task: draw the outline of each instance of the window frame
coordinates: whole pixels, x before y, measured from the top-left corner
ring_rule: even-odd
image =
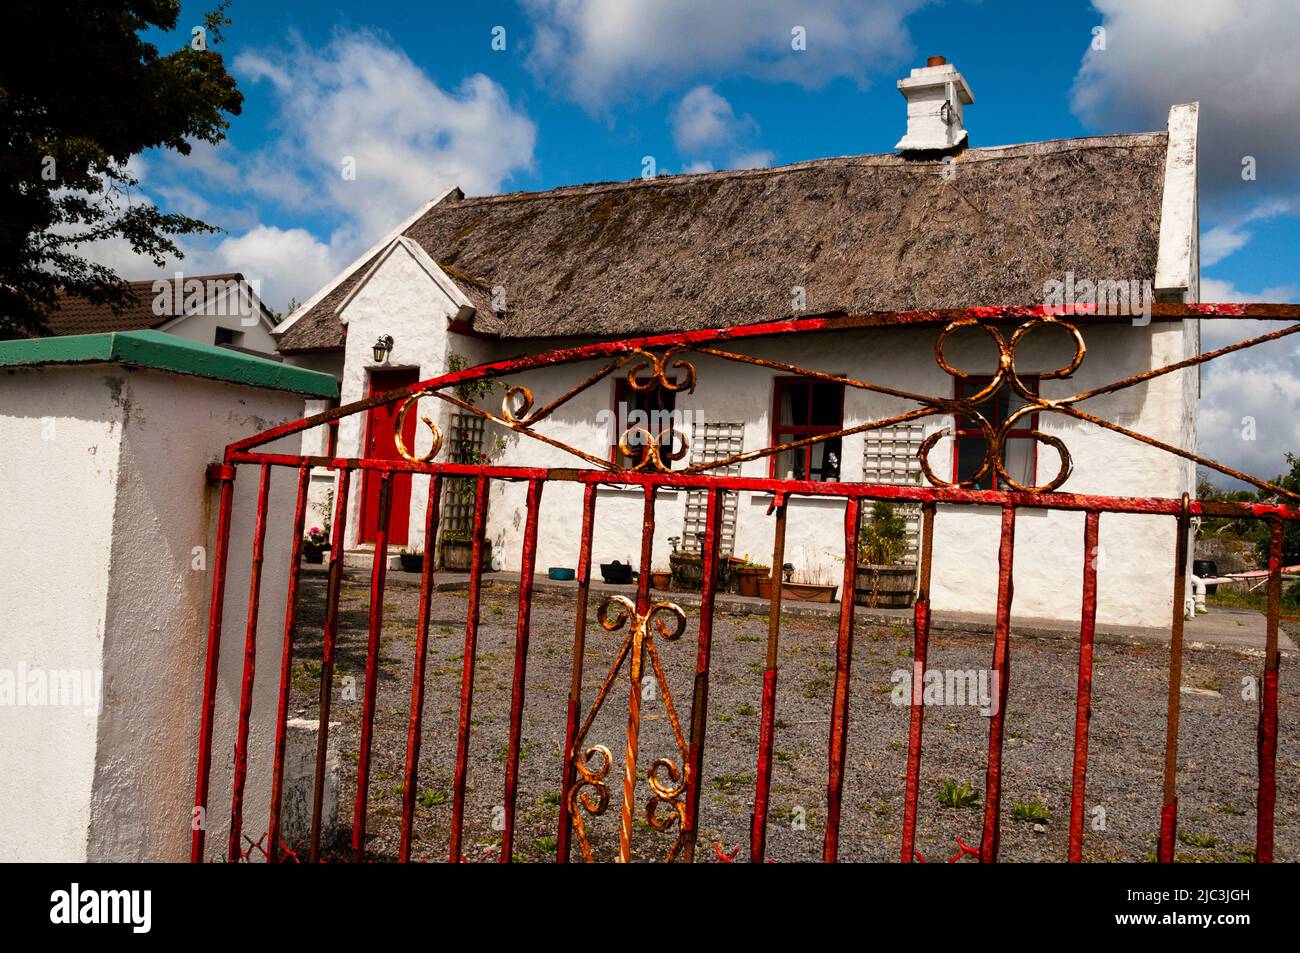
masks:
[[[1029,423],[1027,427],[1018,426],[1007,431],[1006,441],[1024,439],[1031,443],[1030,474],[1029,485],[1037,485],[1038,441],[1032,437],[1032,431],[1038,429],[1040,414],[1036,411],[1028,417]],[[963,429],[960,425],[963,414],[954,414],[952,462],[952,483],[957,484],[960,471],[960,443],[962,439],[976,437],[985,440],[984,432],[977,427]],[[966,378],[956,378],[954,388],[955,399],[964,399],[963,389],[968,389],[971,395],[979,393],[993,381],[993,375],[972,375]],[[1020,382],[1035,396],[1039,396],[1040,376],[1035,374],[1019,375]],[[985,476],[992,481],[989,489],[1000,490],[1000,476],[994,467]],[[1005,387],[1015,396],[1020,396],[1008,381],[1004,380],[1001,386],[989,397],[994,400]],[[1001,421],[989,420],[995,432],[1001,427]],[[1005,453],[1007,445],[1003,442],[1004,457],[1002,462],[1005,469],[1006,464]]]
[[[782,433],[802,435],[796,439],[803,439],[810,435],[836,433],[844,429],[845,386],[841,383],[826,381],[805,375],[779,375],[773,377],[770,430],[771,446],[780,446],[784,441],[779,438]],[[784,425],[780,423],[781,399],[785,389],[794,384],[808,384],[808,419],[812,417],[813,385],[838,386],[838,423],[833,425]],[[804,461],[799,479],[811,481],[811,455],[813,443],[802,447]],[[772,453],[769,459],[769,476],[774,479],[778,477],[776,469],[779,453]],[[843,473],[843,447],[841,441],[840,456],[840,475]],[[827,480],[816,482],[840,482],[840,476],[833,481]]]
[[[646,428],[654,437],[659,438],[662,463],[671,471],[679,461],[668,460],[663,452],[671,453],[673,448],[671,442],[665,447],[661,439],[666,432],[671,438],[672,424],[675,420],[677,391],[661,385],[650,390],[640,391],[633,388],[625,375],[617,375],[613,381],[613,392],[612,407],[615,423],[615,432],[608,451],[610,462],[629,469],[639,464],[640,460],[632,460],[626,464],[622,460],[623,454],[619,443],[624,433],[619,427],[628,421],[620,417],[620,403],[624,403],[628,410],[628,418],[638,408],[633,406],[633,400],[637,397],[648,399],[653,395],[658,401],[668,406],[661,406],[655,409],[671,416],[668,430],[655,430],[652,423]],[[668,381],[676,387],[682,382],[679,378],[669,376]],[[640,383],[652,380],[649,376],[638,375],[637,379]]]

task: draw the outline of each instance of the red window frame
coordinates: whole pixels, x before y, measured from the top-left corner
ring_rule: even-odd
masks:
[[[338,437],[340,419],[336,419],[326,423],[326,447],[325,456],[331,459],[337,457]],[[336,398],[329,401],[329,404],[326,410],[336,410],[340,405],[340,400]]]
[[[1021,397],[1006,381],[979,406],[987,407],[992,401],[994,412],[993,416],[985,415],[996,432],[1012,410],[1011,399]],[[1037,456],[1038,442],[1030,433],[1038,427],[1038,412],[1020,420],[1029,425],[1013,427],[1007,434],[1007,441],[1026,439],[1030,441],[1030,484],[1037,483]],[[982,445],[986,439],[982,430],[977,427],[963,427],[963,414],[956,415],[952,459],[952,482],[957,483],[960,472],[960,450],[962,438],[979,439]],[[994,379],[990,376],[973,376],[966,379],[956,379],[954,393],[957,399],[976,394],[988,386]],[[981,489],[998,489],[1000,480],[996,470],[991,468],[974,488]],[[1031,393],[1038,395],[1040,382],[1038,375],[1021,375],[1020,380]],[[997,407],[997,400],[1004,395],[1008,398],[1005,408]],[[1005,442],[1002,463],[1006,466]]]
[[[771,429],[771,445],[776,446],[818,434],[834,433],[843,429],[844,405],[844,385],[805,376],[778,376],[773,378]],[[836,423],[830,425],[798,424],[780,424],[780,411],[783,395],[794,384],[808,385],[807,410],[806,419],[811,420],[814,388],[818,386],[838,388],[838,407]],[[800,472],[796,474],[796,479],[811,480],[811,459],[813,444],[803,447],[803,464]],[[769,476],[777,478],[777,465],[779,454],[772,454],[769,459]],[[840,454],[840,468],[835,479],[837,483],[843,466],[842,444]]]
[[[652,415],[647,429],[658,440],[661,450],[661,459],[665,466],[671,469],[676,464],[667,457],[673,451],[671,422],[665,428],[662,413],[674,414],[676,391],[660,386],[647,390],[637,390],[632,387],[625,376],[617,376],[614,381],[613,410],[615,423],[615,431],[609,451],[609,458],[613,463],[630,468],[639,463],[639,455],[629,459],[623,454],[619,442],[623,435],[622,429],[627,422],[619,413],[622,406],[627,408],[628,420],[634,411],[640,410]],[[653,415],[656,411],[661,413],[660,419],[656,422]],[[672,385],[680,384],[679,380],[670,378]],[[638,381],[644,383],[651,379],[638,377]]]

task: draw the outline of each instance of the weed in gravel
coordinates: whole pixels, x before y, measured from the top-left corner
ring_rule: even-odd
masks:
[[[963,808],[974,807],[979,803],[982,793],[968,782],[957,782],[951,778],[941,782],[938,794],[938,801],[941,806],[955,808]]]
[[[1179,841],[1186,845],[1201,848],[1212,848],[1218,845],[1218,841],[1214,836],[1207,834],[1201,834],[1185,831],[1181,831],[1178,835]]]
[[[1011,808],[1013,816],[1018,820],[1042,824],[1049,822],[1051,818],[1051,811],[1036,800],[1031,802],[1013,802]]]
[[[426,789],[419,792],[417,796],[417,800],[420,805],[426,809],[447,803],[448,797],[446,792],[440,789]]]

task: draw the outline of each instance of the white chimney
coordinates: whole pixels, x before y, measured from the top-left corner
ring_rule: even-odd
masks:
[[[974,103],[973,95],[964,77],[941,56],[931,56],[923,68],[912,69],[909,77],[898,81],[897,86],[907,101],[907,133],[895,148],[900,151],[950,151],[962,146],[966,141],[967,133],[963,126],[963,107]]]

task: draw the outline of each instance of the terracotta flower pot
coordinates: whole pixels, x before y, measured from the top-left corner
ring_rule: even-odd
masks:
[[[652,571],[652,587],[657,590],[666,591],[670,588],[672,575],[670,571]]]
[[[798,601],[807,601],[821,603],[830,603],[835,601],[835,596],[838,586],[834,584],[810,584],[787,582],[782,587],[782,598]]]
[[[759,584],[761,579],[770,576],[770,569],[763,567],[752,567],[743,566],[736,568],[735,573],[738,583],[739,593],[743,596],[749,596],[754,597],[759,596]]]

